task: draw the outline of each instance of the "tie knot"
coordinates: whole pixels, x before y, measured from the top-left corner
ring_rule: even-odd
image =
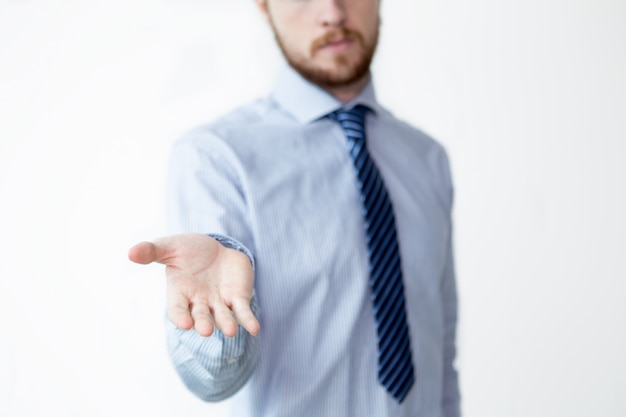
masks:
[[[329,114],[329,118],[336,121],[340,123],[345,120],[350,120],[361,125],[364,125],[365,118],[368,111],[368,107],[359,104],[350,109],[340,109],[333,112]]]
[[[348,110],[342,109],[330,113],[328,117],[333,120],[339,123],[348,139],[355,140],[365,140],[365,118],[369,109],[362,105],[358,105]]]

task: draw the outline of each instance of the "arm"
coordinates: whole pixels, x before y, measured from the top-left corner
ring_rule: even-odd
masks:
[[[172,236],[131,248],[131,260],[141,263],[156,261],[167,265],[168,318],[167,329],[168,349],[175,368],[186,386],[197,396],[208,401],[219,401],[232,395],[244,385],[255,368],[258,358],[257,339],[253,336],[260,329],[255,317],[258,311],[253,289],[253,242],[243,182],[234,157],[218,139],[197,131],[176,144],[172,150],[168,190],[168,223]],[[214,239],[203,233],[214,232]]]
[[[454,265],[452,226],[450,226],[447,245],[447,257],[441,283],[442,311],[444,326],[444,350],[443,354],[444,364],[442,409],[444,417],[461,417],[460,400],[460,393],[458,381],[458,375],[454,364],[456,355],[457,303],[456,277]],[[444,152],[442,167],[444,182],[444,186],[447,196],[447,206],[451,216],[453,200],[453,189],[448,160]]]
[[[443,303],[444,333],[444,365],[442,409],[444,417],[461,417],[460,404],[460,396],[457,372],[455,368],[454,363],[456,356],[456,337],[457,315],[457,298],[453,257],[451,239],[448,248],[448,260],[446,266],[441,288]]]

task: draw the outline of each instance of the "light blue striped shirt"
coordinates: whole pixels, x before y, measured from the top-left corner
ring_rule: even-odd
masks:
[[[430,137],[396,118],[377,102],[371,81],[356,100],[345,106],[364,104],[373,110],[367,118],[368,146],[389,191],[397,222],[416,381],[402,404],[398,404],[378,382],[376,332],[368,283],[368,262],[361,206],[354,171],[341,126],[323,116],[343,106],[336,99],[303,79],[291,69],[284,68],[272,93],[184,136],[173,146],[168,191],[171,232],[210,232],[227,237],[226,245],[241,245],[255,261],[255,298],[252,303],[261,324],[261,333],[255,338],[240,327],[238,335],[230,340],[218,332],[205,339],[193,331],[183,331],[168,323],[168,346],[174,366],[188,388],[203,400],[217,401],[234,395],[233,414],[238,417],[385,416],[451,417],[460,415],[458,386],[455,360],[456,296],[451,227],[452,186],[446,151]]]

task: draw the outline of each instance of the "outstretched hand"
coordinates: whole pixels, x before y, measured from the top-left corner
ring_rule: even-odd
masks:
[[[211,237],[200,234],[181,234],[158,239],[152,242],[141,242],[129,249],[129,259],[138,264],[160,263],[166,266],[168,317],[173,324],[182,329],[187,330],[194,328],[201,336],[210,336],[217,326],[228,338],[237,335],[238,323],[255,336],[261,328],[250,308],[254,279],[254,274],[249,258],[244,254],[236,250],[227,248]]]

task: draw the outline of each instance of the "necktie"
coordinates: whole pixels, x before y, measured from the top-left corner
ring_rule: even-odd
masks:
[[[381,176],[367,150],[365,130],[365,118],[368,108],[360,105],[348,110],[339,110],[330,114],[329,118],[339,123],[347,138],[347,146],[353,161],[362,203],[370,267],[370,286],[378,337],[378,379],[391,395],[401,403],[414,382],[414,376],[404,298],[404,292],[400,258],[393,209]]]

